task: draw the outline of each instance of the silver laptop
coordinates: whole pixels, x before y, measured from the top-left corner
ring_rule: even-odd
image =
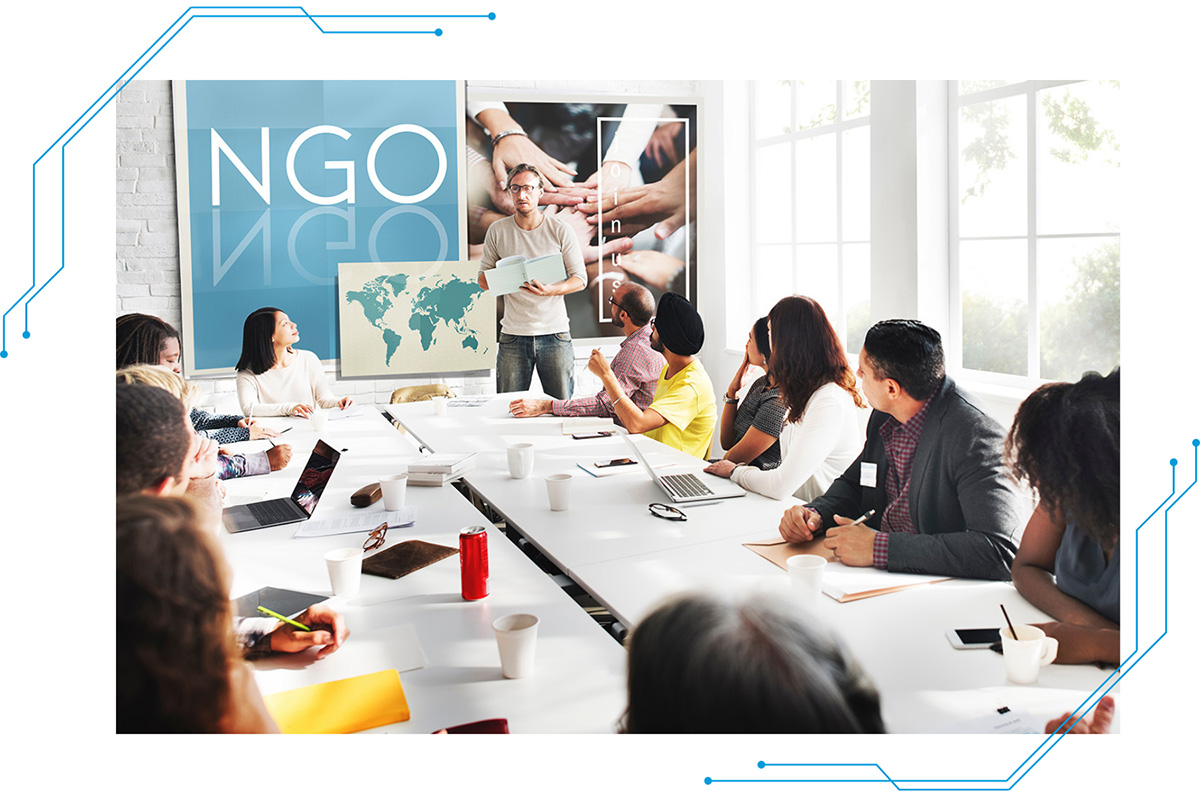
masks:
[[[654,481],[668,496],[674,504],[682,505],[719,499],[745,496],[748,492],[730,480],[711,475],[700,469],[675,466],[659,469],[651,466],[649,460],[639,448],[632,437],[622,431],[621,435]]]
[[[313,450],[290,497],[229,507],[222,512],[223,523],[231,534],[308,520],[313,513],[339,459],[342,454],[320,439]]]

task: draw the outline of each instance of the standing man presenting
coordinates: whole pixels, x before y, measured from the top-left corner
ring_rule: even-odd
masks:
[[[561,253],[568,278],[546,286],[535,280],[524,283],[519,291],[506,295],[497,355],[497,389],[499,393],[529,390],[535,366],[543,391],[561,400],[571,398],[574,382],[574,353],[563,295],[583,290],[586,285],[586,274],[577,238],[566,224],[540,211],[538,202],[543,192],[543,178],[535,167],[522,163],[508,172],[507,189],[514,202],[515,214],[492,224],[486,234],[478,279],[481,287],[488,289],[486,273],[502,258],[513,256],[536,257]]]

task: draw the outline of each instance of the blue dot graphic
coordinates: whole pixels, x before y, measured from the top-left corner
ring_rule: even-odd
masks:
[[[22,333],[22,337],[27,340],[30,336],[30,332],[27,330]]]
[[[1194,447],[1195,446],[1200,446],[1200,439],[1193,439],[1192,443]]]
[[[1177,459],[1173,458],[1169,462],[1171,466],[1177,466],[1178,462]]]
[[[765,768],[765,762],[760,760],[757,764],[758,768],[761,769]]]
[[[704,782],[707,785],[711,785],[712,781],[712,777],[705,777]]]
[[[441,28],[437,28],[434,32],[436,36],[442,36],[443,32]]]
[[[490,12],[488,15],[488,19],[491,20],[495,20],[496,16],[495,12]]]
[[[0,358],[7,358],[8,354],[6,350],[0,350]]]

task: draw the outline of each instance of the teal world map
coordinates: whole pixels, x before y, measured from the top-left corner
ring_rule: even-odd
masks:
[[[406,337],[419,337],[421,348],[427,352],[434,346],[448,344],[443,337],[449,337],[464,349],[480,350],[480,334],[466,324],[467,313],[485,291],[475,282],[440,275],[427,278],[419,278],[401,273],[378,276],[368,281],[358,290],[346,291],[346,303],[357,304],[370,324],[379,331],[386,348],[386,363],[391,366],[392,358]]]

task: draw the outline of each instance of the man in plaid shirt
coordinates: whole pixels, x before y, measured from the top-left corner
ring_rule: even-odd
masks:
[[[654,312],[654,300],[648,289],[636,283],[626,282],[616,286],[609,298],[613,324],[619,325],[626,336],[617,355],[613,359],[611,367],[626,394],[640,409],[645,410],[653,400],[658,379],[665,362],[663,355],[651,349],[649,321]],[[616,412],[606,390],[602,390],[595,395],[565,400],[516,400],[510,403],[510,412],[517,417],[528,417],[549,414],[560,416],[603,416],[616,419]]]
[[[941,337],[935,330],[914,320],[889,320],[875,324],[868,332],[859,359],[858,380],[872,408],[863,452],[823,496],[785,512],[779,531],[788,541],[801,542],[825,533],[825,544],[843,564],[888,570],[1009,581],[1018,532],[1026,520],[1014,484],[1007,476],[1002,457],[1005,430],[945,373]],[[856,524],[858,517],[874,515]]]

